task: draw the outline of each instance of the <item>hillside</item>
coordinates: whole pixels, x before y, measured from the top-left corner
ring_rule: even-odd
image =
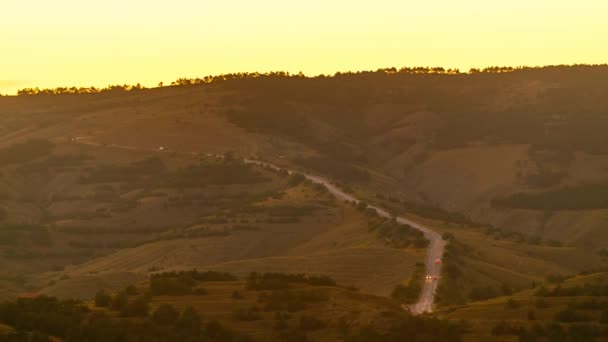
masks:
[[[387,296],[398,282],[408,280],[424,253],[420,248],[394,249],[368,227],[365,215],[320,193],[311,186],[291,186],[282,176],[258,169],[269,181],[247,184],[205,184],[205,191],[188,189],[202,184],[180,184],[174,180],[194,175],[179,169],[216,160],[216,155],[252,156],[326,176],[370,202],[428,223],[455,238],[458,271],[467,276],[453,288],[462,289],[460,301],[470,301],[484,286],[493,288],[480,296],[502,295],[504,289],[518,290],[551,274],[571,274],[603,266],[608,239],[606,232],[608,203],[604,202],[608,178],[606,66],[551,67],[461,74],[388,70],[311,78],[282,75],[233,77],[208,83],[182,80],[176,86],[128,91],[117,90],[94,94],[32,95],[0,98],[0,147],[9,152],[1,153],[0,206],[6,212],[4,258],[0,260],[6,273],[3,279],[10,296],[31,288],[56,295],[75,294],[90,296],[92,289],[79,293],[74,288],[119,287],[154,270],[201,268],[230,271],[240,275],[253,271],[323,273],[368,292]],[[304,213],[294,222],[253,223],[252,213],[229,212],[236,217],[225,223],[216,210],[248,206],[315,206],[322,209]],[[72,242],[61,256],[42,254],[47,236],[39,227],[46,227],[53,241]],[[26,253],[8,248],[17,230],[27,242]],[[31,156],[15,160],[22,143],[38,141]],[[153,172],[143,178],[111,179],[125,173]],[[92,243],[82,234],[102,233],[106,236]],[[161,158],[166,170],[155,170],[154,156]],[[257,228],[242,229],[240,219]],[[32,262],[35,256],[46,255],[43,262]],[[238,198],[242,192],[249,192],[246,202]],[[54,145],[50,153],[40,140]],[[17,270],[37,276],[25,279]],[[174,173],[173,184],[163,177]],[[123,271],[130,275],[118,282]]]
[[[543,285],[536,285],[530,289],[507,296],[485,301],[480,301],[464,306],[449,307],[437,313],[441,317],[451,320],[466,320],[472,323],[472,328],[465,338],[475,342],[484,337],[490,340],[530,340],[540,339],[573,341],[577,340],[594,341],[604,340],[608,331],[607,291],[608,275],[604,272],[578,275],[571,278],[549,277]]]
[[[134,338],[155,341],[174,341],[180,339],[191,341],[374,341],[378,340],[397,341],[407,338],[421,339],[438,338],[447,341],[458,341],[463,329],[459,325],[427,318],[416,318],[405,313],[400,306],[384,298],[364,294],[339,286],[330,278],[283,274],[251,274],[240,280],[233,275],[224,273],[188,271],[180,273],[156,273],[148,280],[123,288],[114,293],[98,292],[94,301],[85,302],[63,301],[47,297],[21,300],[0,305],[0,321],[9,325],[0,332],[0,337],[9,338],[11,325],[23,336],[38,334],[39,339],[47,335],[69,341],[126,341]],[[32,326],[32,318],[38,323]]]
[[[246,165],[231,155],[174,153],[161,149],[151,151],[82,144],[72,139],[65,142],[38,139],[12,144],[0,150],[0,159],[3,163],[2,207],[4,215],[0,227],[1,279],[3,286],[2,298],[11,298],[23,292],[41,292],[64,298],[91,298],[98,289],[114,290],[156,271],[201,268],[229,271],[241,275],[254,271],[269,272],[297,272],[329,275],[346,285],[354,286],[368,293],[388,296],[394,287],[411,277],[415,264],[424,258],[424,247],[416,244],[418,237],[405,230],[403,234],[387,237],[379,236],[370,225],[385,224],[396,232],[404,228],[370,218],[349,204],[339,202],[321,188],[299,177],[258,166]]]

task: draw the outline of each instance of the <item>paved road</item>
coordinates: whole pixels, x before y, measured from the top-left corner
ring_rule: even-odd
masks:
[[[397,222],[409,225],[423,232],[425,236],[430,242],[425,260],[426,275],[437,276],[437,280],[425,281],[418,302],[406,308],[413,314],[419,314],[432,312],[435,294],[438,285],[440,273],[440,266],[435,264],[435,260],[442,258],[446,244],[441,235],[426,226],[402,217],[396,217]],[[167,149],[149,149],[113,144],[104,144],[93,141],[90,137],[82,137],[72,139],[73,142],[93,146],[100,146],[128,150],[156,152],[166,152],[193,155],[203,155],[198,152],[181,152],[171,151]],[[321,177],[300,172],[299,173],[314,183],[324,185],[332,195],[341,200],[359,203],[360,201],[351,195],[341,190],[327,180]],[[283,169],[275,165],[267,162],[244,158],[245,163],[260,165],[276,169]],[[367,208],[373,209],[382,217],[390,218],[392,216],[388,212],[383,209],[371,205]],[[296,172],[291,170],[286,169],[290,174]]]
[[[438,285],[440,273],[440,266],[435,264],[435,260],[442,259],[446,243],[438,233],[427,227],[418,223],[402,217],[396,217],[397,222],[409,225],[423,232],[425,236],[430,242],[425,260],[426,275],[437,276],[437,280],[425,281],[418,302],[409,306],[410,313],[419,314],[432,312],[435,294]],[[327,180],[321,177],[299,172],[312,182],[323,185],[335,196],[339,199],[352,202],[359,203],[360,201],[351,195],[341,190]],[[255,164],[278,169],[282,169],[270,163],[257,160],[243,159],[247,163]],[[380,208],[369,205],[368,209],[374,209],[380,216],[388,218],[392,217],[388,212]],[[292,174],[294,171],[288,170]]]

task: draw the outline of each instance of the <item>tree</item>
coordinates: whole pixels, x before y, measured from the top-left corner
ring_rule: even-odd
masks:
[[[128,299],[127,295],[123,292],[119,292],[121,293],[116,294],[112,299],[111,305],[110,305],[113,310],[121,311],[126,307],[128,303]]]
[[[177,321],[177,325],[179,329],[186,333],[190,336],[195,336],[200,334],[201,330],[201,323],[202,321],[200,316],[196,310],[192,307],[187,307],[182,313]]]
[[[137,295],[139,292],[137,288],[133,285],[129,285],[125,290],[125,293],[130,296]]]
[[[180,317],[179,312],[171,305],[167,304],[163,304],[155,310],[153,314],[152,319],[156,324],[161,325],[174,325]]]
[[[149,300],[143,296],[139,296],[133,301],[126,304],[121,311],[122,315],[127,317],[138,316],[144,317],[148,315],[149,311]]]
[[[104,292],[102,289],[101,291],[97,292],[96,296],[95,297],[95,305],[98,307],[109,307],[112,302],[112,297]]]

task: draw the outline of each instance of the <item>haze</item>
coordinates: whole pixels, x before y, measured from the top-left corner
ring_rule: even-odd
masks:
[[[495,65],[534,65],[592,63],[605,63],[608,50],[608,26],[605,22],[608,3],[599,0],[569,1],[543,0],[489,1],[471,0],[393,1],[314,1],[298,2],[271,0],[261,1],[234,0],[217,2],[184,0],[172,1],[102,1],[93,6],[87,2],[68,0],[53,1],[32,0],[4,3],[0,15],[0,35],[2,39],[2,54],[0,66],[0,93],[11,94],[24,87],[97,86],[120,83],[141,83],[149,86],[183,77],[192,77],[231,72],[282,70],[309,74],[332,73],[342,70],[366,70],[389,66],[411,66],[424,65],[465,68]]]

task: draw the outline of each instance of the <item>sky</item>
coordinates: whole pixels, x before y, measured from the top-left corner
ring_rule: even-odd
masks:
[[[140,83],[149,86],[183,77],[191,78],[231,72],[280,70],[310,75],[331,74],[340,71],[373,70],[381,67],[424,66],[455,67],[465,71],[472,67],[597,63],[608,63],[608,0],[375,0],[371,1],[343,0],[168,0],[164,1],[150,0],[20,0],[0,2],[0,94],[14,94],[19,88],[32,87],[81,86]]]

